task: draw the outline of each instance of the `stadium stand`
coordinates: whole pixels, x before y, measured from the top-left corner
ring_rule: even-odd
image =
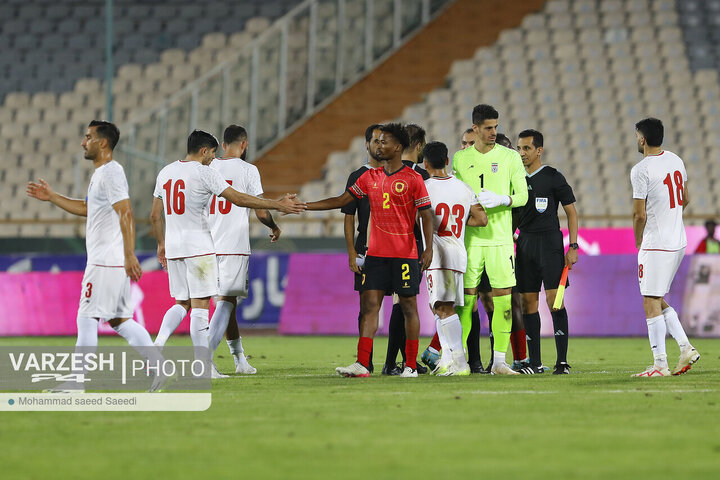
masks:
[[[639,160],[633,130],[635,121],[647,116],[661,117],[667,125],[666,147],[680,154],[688,165],[692,198],[687,214],[710,215],[720,208],[720,200],[714,193],[720,168],[715,161],[720,155],[715,131],[720,123],[720,84],[717,79],[720,62],[710,31],[720,15],[720,1],[689,1],[551,0],[541,12],[526,16],[519,28],[504,30],[494,45],[477,49],[473,58],[454,62],[447,78],[447,87],[430,92],[422,102],[407,106],[400,120],[425,125],[429,138],[445,142],[451,150],[459,148],[460,133],[471,125],[470,114],[475,103],[495,104],[501,115],[501,130],[512,138],[524,128],[537,128],[545,133],[546,161],[562,170],[575,190],[580,214],[592,219],[583,221],[584,226],[629,226],[630,168]],[[324,177],[302,187],[301,197],[310,198],[341,192],[347,175],[366,160],[363,141],[358,136],[347,151],[331,153],[324,167]]]
[[[404,89],[401,81],[390,84],[380,103],[389,104],[388,95],[406,107],[401,115],[386,105],[363,105],[352,119],[348,110],[360,104],[339,99],[327,108],[334,122],[344,121],[340,142],[346,142],[348,130],[361,132],[366,124],[396,117],[426,126],[428,138],[444,141],[452,149],[458,146],[460,132],[469,126],[471,106],[482,102],[494,104],[501,112],[501,129],[512,138],[523,128],[539,128],[546,136],[546,161],[562,170],[576,190],[584,226],[627,225],[630,193],[628,170],[637,161],[633,125],[640,117],[652,115],[662,118],[667,126],[666,147],[682,155],[689,168],[692,196],[688,214],[709,215],[720,207],[718,196],[713,194],[720,169],[712,160],[720,155],[720,141],[712,134],[720,125],[720,52],[714,27],[720,23],[720,0],[549,0],[539,12],[522,17],[521,26],[502,30],[498,38],[475,50],[473,57],[457,61],[443,71],[445,87],[428,82],[423,101],[417,102],[421,92]],[[58,190],[67,194],[90,177],[88,165],[70,168],[87,118],[101,116],[104,104],[102,73],[92,69],[102,63],[102,54],[79,55],[90,42],[103,43],[100,29],[87,19],[102,17],[102,9],[84,2],[10,1],[0,4],[0,38],[13,48],[0,51],[0,98],[0,145],[7,160],[0,167],[0,187],[12,197],[0,205],[0,218],[68,219],[69,215],[26,202],[23,183],[41,174],[54,180]],[[116,119],[121,123],[176,91],[268,28],[271,20],[287,12],[298,1],[274,0],[263,2],[236,0],[243,8],[214,0],[202,3],[116,0],[117,68],[114,83]],[[318,126],[314,117],[281,144],[258,163],[269,192],[301,183],[300,196],[312,199],[341,192],[348,174],[366,160],[361,136],[353,139],[348,150],[336,151],[315,162],[310,155],[328,145],[296,141]],[[359,2],[345,2],[350,21],[337,26],[335,1],[325,0],[318,12],[318,70],[315,77],[316,104],[334,91],[334,39],[338,28],[361,29]],[[302,33],[307,16],[290,25],[289,57],[296,60],[288,73],[288,115],[290,122],[304,115],[303,94],[307,89],[305,37]],[[256,98],[261,119],[257,126],[259,142],[275,136],[279,119],[267,105],[278,91],[279,45],[271,43],[261,54],[260,82],[266,95]],[[188,103],[173,105],[168,121],[167,154],[170,159],[187,134]],[[337,222],[298,224],[287,222],[291,236],[342,235],[342,227]],[[70,226],[50,223],[46,226],[24,225],[2,228],[2,236],[41,234],[62,237]],[[213,124],[220,84],[202,90],[199,126]],[[247,118],[249,95],[247,82],[238,84],[230,108],[232,118]],[[158,125],[152,118],[136,129],[135,147],[150,152],[157,144],[157,134],[143,125]],[[363,62],[362,47],[343,50],[345,74],[350,79]],[[126,166],[131,182],[155,175],[149,165]],[[393,57],[367,78],[368,85],[389,71],[398,76]],[[380,53],[393,42],[380,27],[372,47]],[[396,56],[427,56],[426,44],[412,43],[417,52],[400,51]],[[316,218],[332,218],[328,213],[316,213]],[[316,173],[325,160],[320,179]],[[409,8],[405,15],[420,15]]]
[[[89,119],[104,117],[104,37],[99,26],[104,28],[103,8],[78,1],[58,2],[36,0],[32,2],[6,2],[0,6],[0,41],[11,47],[0,50],[0,148],[13,159],[0,165],[0,186],[3,192],[12,192],[13,199],[0,204],[0,219],[71,219],[68,213],[49,211],[24,200],[24,185],[31,178],[41,176],[54,180],[54,187],[61,193],[82,196],[83,191],[75,191],[77,183],[86,184],[91,172],[91,166],[77,159],[81,137]],[[154,105],[200,75],[224,56],[242,47],[266,29],[272,20],[284,14],[297,4],[300,0],[270,0],[261,3],[248,0],[193,2],[182,0],[173,2],[159,1],[115,0],[116,73],[113,84],[115,121],[124,123],[134,114]],[[3,226],[1,236],[66,236],[74,231],[71,224],[42,225]],[[136,178],[155,174],[143,166],[131,172]],[[187,135],[187,123],[179,127],[183,137]],[[232,21],[227,20],[232,11]]]

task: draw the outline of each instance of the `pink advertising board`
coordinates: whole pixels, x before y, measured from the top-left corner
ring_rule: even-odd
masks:
[[[63,272],[57,273],[39,272],[0,274],[0,295],[4,300],[5,311],[13,314],[0,316],[0,336],[35,335],[77,335],[76,323],[77,311],[80,295],[83,272]],[[146,327],[151,334],[156,334],[161,324],[164,313],[175,301],[169,296],[167,272],[162,271],[146,272],[137,284],[132,284],[135,319]],[[177,330],[178,333],[188,333],[190,320],[186,319]],[[103,323],[100,327],[100,334],[115,333],[109,325]]]
[[[578,234],[578,242],[581,254],[595,255],[618,254],[636,254],[633,229],[626,226],[626,228],[580,228]],[[692,254],[706,234],[705,228],[696,226],[687,226],[686,231],[688,243],[686,254]],[[563,229],[565,245],[569,244],[567,230]]]

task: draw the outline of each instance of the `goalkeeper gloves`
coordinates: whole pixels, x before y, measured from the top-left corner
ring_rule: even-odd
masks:
[[[500,206],[510,206],[512,202],[511,196],[505,195],[500,195],[488,190],[483,189],[480,193],[477,194],[477,199],[480,204],[485,208],[492,208]]]

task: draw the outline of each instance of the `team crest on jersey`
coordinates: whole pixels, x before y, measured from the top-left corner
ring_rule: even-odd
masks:
[[[542,213],[546,211],[548,204],[548,198],[546,197],[537,197],[535,198],[535,202],[536,210],[540,213]]]
[[[408,187],[406,182],[402,180],[396,180],[392,185],[392,191],[397,195],[401,195],[405,193]]]
[[[492,173],[497,173],[498,171],[498,163],[492,163],[491,165],[491,169]]]

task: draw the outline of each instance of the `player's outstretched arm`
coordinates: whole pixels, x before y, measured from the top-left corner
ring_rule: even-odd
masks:
[[[113,208],[119,217],[120,226],[123,238],[124,252],[125,261],[124,265],[126,273],[131,280],[138,281],[142,274],[142,270],[138,260],[134,252],[135,246],[135,225],[132,207],[129,199],[125,199],[113,204]]]
[[[569,244],[577,243],[578,231],[578,218],[576,209],[574,203],[566,205],[562,205],[567,217],[569,237]],[[578,260],[578,251],[574,248],[569,248],[565,256],[565,263],[569,270],[571,270],[573,266]]]
[[[468,219],[467,225],[475,227],[483,227],[487,225],[488,221],[487,214],[483,207],[479,204],[471,205],[470,211],[470,215]]]
[[[352,202],[355,198],[347,190],[341,195],[336,197],[328,198],[319,201],[313,202],[307,202],[307,210],[330,210],[340,208]]]
[[[433,215],[430,208],[419,210],[419,215],[422,222],[422,227],[425,244],[425,248],[420,258],[421,266],[423,271],[430,267],[433,256]]]
[[[262,198],[239,192],[229,186],[219,195],[238,206],[256,209],[262,209],[277,210],[287,214],[295,214],[303,212],[306,207],[305,203],[298,200],[294,194],[287,194],[276,200]]]
[[[158,245],[157,250],[157,254],[158,260],[165,270],[167,270],[167,260],[165,254],[165,235],[163,221],[163,200],[156,197],[153,200],[150,217],[151,227],[151,235],[155,238]]]
[[[80,216],[87,216],[87,205],[84,200],[68,198],[55,192],[45,180],[39,179],[38,183],[33,182],[29,182],[26,191],[30,197],[43,201],[49,201],[55,205],[72,214]]]
[[[646,206],[646,199],[633,199],[633,225],[636,247],[640,251],[645,226],[647,221]]]
[[[266,209],[256,209],[255,212],[258,220],[266,226],[271,229],[271,234],[269,235],[272,244],[280,238],[281,234],[281,229],[277,225],[274,220],[270,212]]]

